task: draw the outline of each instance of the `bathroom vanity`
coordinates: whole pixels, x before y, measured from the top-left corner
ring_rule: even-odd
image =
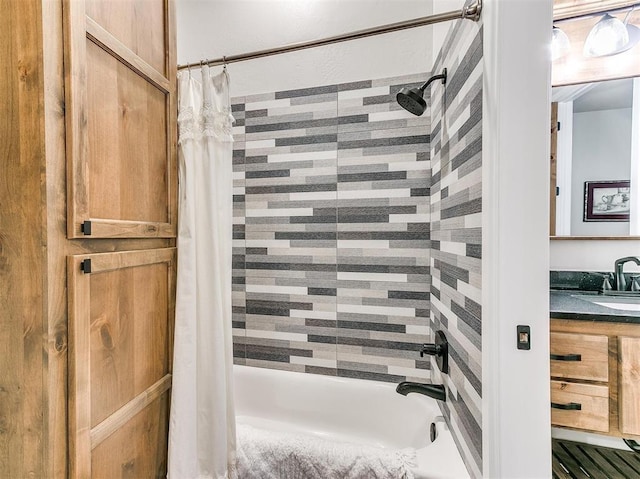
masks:
[[[550,333],[551,375],[551,417],[553,426],[568,428],[640,441],[640,298],[617,297],[602,295],[595,292],[551,291],[550,299],[551,319]]]
[[[610,271],[615,259],[640,252],[639,212],[636,206],[610,206],[607,194],[624,195],[628,184],[634,195],[638,195],[637,172],[637,155],[632,154],[640,144],[637,126],[639,120],[640,65],[637,48],[607,56],[584,56],[583,49],[587,35],[598,17],[626,3],[612,0],[554,0],[554,26],[563,31],[569,39],[570,49],[556,57],[552,66],[552,95],[550,175],[550,265],[552,290],[550,296],[550,331],[551,421],[553,426],[626,439],[629,446],[635,449],[640,438],[640,294],[634,297],[598,294],[605,290],[638,291],[640,285],[619,288],[611,273],[584,273],[580,271]],[[586,474],[592,464],[585,444],[573,443],[571,452],[559,456],[554,441],[554,478],[557,465],[570,477],[637,477],[631,473],[620,476],[620,469],[597,469],[592,476]],[[626,460],[614,454],[606,462],[621,468]],[[638,25],[640,12],[636,9],[628,16],[629,24]],[[608,193],[599,189],[602,185],[616,188]],[[615,208],[626,210],[623,216],[615,216]]]

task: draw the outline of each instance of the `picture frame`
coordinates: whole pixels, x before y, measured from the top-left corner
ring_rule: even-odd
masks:
[[[619,180],[617,181],[586,181],[584,184],[584,222],[629,222],[630,212],[630,180]]]

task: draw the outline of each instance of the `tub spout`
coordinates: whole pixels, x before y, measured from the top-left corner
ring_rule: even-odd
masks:
[[[441,401],[446,401],[446,391],[444,385],[428,384],[417,383],[404,381],[397,385],[396,392],[397,392],[405,396],[410,393],[419,393]]]

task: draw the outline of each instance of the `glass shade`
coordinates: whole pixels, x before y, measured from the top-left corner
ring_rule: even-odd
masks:
[[[615,54],[625,50],[625,48],[629,42],[629,33],[625,24],[619,19],[606,13],[591,30],[584,44],[583,54],[588,57],[597,57]]]
[[[569,53],[570,49],[570,42],[568,37],[564,31],[559,28],[554,26],[552,32],[552,40],[551,44],[552,62],[560,58]]]

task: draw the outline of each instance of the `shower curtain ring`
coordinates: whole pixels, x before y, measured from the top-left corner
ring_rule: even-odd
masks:
[[[226,56],[224,56],[222,57],[223,61],[223,71],[226,71],[227,69],[227,63]]]

